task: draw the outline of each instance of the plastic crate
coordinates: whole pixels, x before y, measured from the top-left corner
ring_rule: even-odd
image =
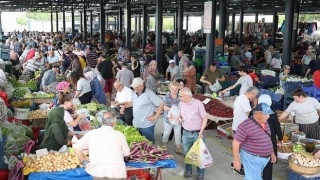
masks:
[[[231,67],[229,66],[220,66],[219,69],[222,73],[226,74],[231,73]]]
[[[270,96],[272,100],[272,101],[279,102],[280,102],[281,98],[282,100],[283,95],[281,94],[276,94],[272,91],[264,89],[260,89],[259,92],[258,96],[263,95],[261,94],[266,94]]]
[[[284,82],[283,85],[283,89],[287,92],[291,92],[295,90],[303,85],[302,82]]]
[[[2,141],[0,141],[1,146],[0,147],[0,168],[1,170],[9,168],[8,167],[8,166],[4,161],[4,148],[6,144],[6,136],[3,135],[2,137]]]
[[[16,119],[23,120],[27,119],[28,115],[28,114],[30,110],[25,108],[14,108],[14,116]]]
[[[288,179],[291,180],[320,180],[320,177],[308,178],[305,177],[289,169]]]

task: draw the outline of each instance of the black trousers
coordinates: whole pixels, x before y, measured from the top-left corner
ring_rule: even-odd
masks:
[[[263,180],[272,180],[273,162],[272,164],[271,162],[271,158],[270,160],[266,166],[265,167],[263,171]],[[277,146],[276,139],[274,138],[270,139],[272,140],[273,148],[275,154],[277,157]]]
[[[120,114],[119,118],[123,121],[128,125],[132,126],[133,124],[132,125],[133,117],[133,113],[132,108],[127,108],[124,110],[124,114]]]
[[[87,104],[91,102],[92,98],[92,91],[88,91],[90,92],[84,93],[81,97],[80,95],[79,99],[82,105],[83,104]]]

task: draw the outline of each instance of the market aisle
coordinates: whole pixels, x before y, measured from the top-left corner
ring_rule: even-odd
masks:
[[[206,130],[205,133],[206,140],[206,144],[212,154],[214,161],[214,165],[206,169],[206,173],[205,178],[207,180],[211,180],[215,179],[220,180],[239,180],[243,179],[243,178],[233,173],[230,167],[230,163],[232,160],[232,154],[230,149],[232,141],[217,135],[217,130]],[[182,155],[178,155],[174,153],[174,157],[177,162],[178,167],[174,169],[165,169],[162,174],[164,180],[179,180],[185,179],[183,176],[184,162],[184,158]],[[274,180],[284,180],[288,179],[287,162],[281,161],[274,166],[273,177]],[[161,136],[163,129],[163,122],[161,118],[156,125],[156,129],[155,136],[157,145],[162,145],[161,140],[162,136]],[[168,143],[169,152],[174,152],[175,149],[174,140]],[[196,171],[194,167],[193,175],[194,173],[193,178],[187,178],[190,179],[195,179],[196,175]]]

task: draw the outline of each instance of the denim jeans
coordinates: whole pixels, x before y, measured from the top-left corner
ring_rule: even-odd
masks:
[[[240,151],[240,157],[244,167],[245,175],[244,180],[262,180],[262,174],[263,170],[267,164],[270,160],[270,158],[264,158],[252,155],[242,149]]]
[[[184,152],[186,155],[187,153],[198,138],[199,134],[198,132],[189,132],[184,130],[183,132],[182,141]],[[200,169],[202,168],[197,167],[197,171],[198,175],[204,175],[205,171],[205,169]],[[185,171],[193,172],[192,171],[192,165],[190,164],[186,164],[185,167]],[[203,140],[204,142],[204,139]]]
[[[144,136],[150,141],[154,144],[155,144],[154,133],[154,129],[155,125],[152,126],[147,128],[140,128],[138,129],[140,134],[143,136]]]

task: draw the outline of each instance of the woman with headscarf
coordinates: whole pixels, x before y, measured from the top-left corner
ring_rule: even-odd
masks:
[[[100,83],[95,72],[91,71],[88,71],[85,75],[86,78],[90,83],[91,88],[92,92],[92,100],[96,99],[100,104],[104,104],[105,105],[107,104],[107,100]]]
[[[158,73],[157,62],[158,61],[152,60],[149,64],[145,77],[146,87],[147,88],[151,90],[156,93],[158,91],[159,85],[158,87],[157,77]]]
[[[184,70],[182,74],[183,78],[186,80],[185,87],[187,87],[193,92],[191,93],[196,93],[196,70],[194,66],[193,67],[191,60],[190,62],[189,60],[184,62]]]

